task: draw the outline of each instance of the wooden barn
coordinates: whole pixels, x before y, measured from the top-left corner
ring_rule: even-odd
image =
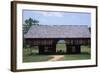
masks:
[[[66,45],[66,54],[76,54],[81,53],[81,45],[90,45],[91,37],[91,33],[90,35],[89,29],[87,25],[40,25],[36,26],[38,25],[33,25],[29,30],[24,36],[24,37],[26,44],[30,45],[31,46],[38,46],[39,54],[56,54],[56,44],[57,44],[59,40],[64,40]]]

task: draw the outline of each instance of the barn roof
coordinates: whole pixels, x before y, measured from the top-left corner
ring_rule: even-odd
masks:
[[[49,25],[42,25],[36,26],[38,25],[33,25],[29,30],[24,36],[24,38],[90,38],[90,33],[87,25],[51,25],[53,26]]]

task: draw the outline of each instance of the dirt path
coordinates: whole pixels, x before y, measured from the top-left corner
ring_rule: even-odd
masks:
[[[50,56],[53,57],[47,61],[56,61],[60,60],[64,58],[64,55],[54,55]]]

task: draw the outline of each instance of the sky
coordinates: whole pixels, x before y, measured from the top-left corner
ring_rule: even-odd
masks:
[[[91,14],[89,13],[75,12],[63,12],[57,11],[59,12],[51,11],[41,11],[27,10],[23,10],[23,24],[25,20],[30,18],[31,17],[33,19],[38,20],[41,25],[86,25],[90,26],[91,24]]]

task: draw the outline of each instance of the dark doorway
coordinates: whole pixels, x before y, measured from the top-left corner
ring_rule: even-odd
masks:
[[[41,45],[43,46],[39,46],[39,54],[55,54],[56,51],[54,47],[52,46],[54,45]]]
[[[66,53],[71,54],[79,54],[80,52],[80,45],[67,45],[67,49]]]

